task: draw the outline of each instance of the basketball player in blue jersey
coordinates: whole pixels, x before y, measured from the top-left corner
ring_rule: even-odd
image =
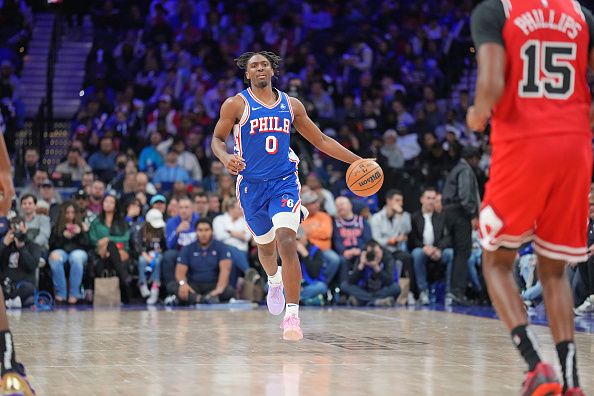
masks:
[[[349,164],[361,158],[330,138],[324,135],[308,116],[302,103],[273,87],[272,81],[282,59],[273,53],[263,51],[243,53],[236,61],[238,67],[245,70],[245,80],[250,87],[225,101],[220,109],[220,118],[215,126],[212,150],[231,174],[237,175],[237,196],[244,213],[248,226],[258,246],[259,258],[268,276],[269,289],[267,299],[268,310],[274,315],[280,315],[285,308],[285,297],[283,289],[286,294],[286,313],[281,325],[284,340],[301,340],[303,336],[298,315],[301,271],[296,249],[296,232],[302,219],[307,216],[307,211],[301,206],[300,187],[297,170],[299,160],[289,146],[291,125],[312,144],[326,154]],[[234,134],[235,147],[233,155],[227,152],[225,143],[232,129]],[[283,264],[282,277],[277,264],[277,247]]]
[[[24,366],[16,361],[15,353],[12,336],[8,323],[3,292],[0,291],[0,370],[1,374],[0,389],[0,394],[8,396],[32,396],[36,394],[28,382],[25,376]],[[15,191],[13,186],[10,159],[6,146],[3,134],[0,131],[0,216],[6,217],[11,209],[12,201]],[[6,243],[7,238],[14,240],[14,232],[10,230],[1,243]],[[1,267],[9,263],[0,263]]]

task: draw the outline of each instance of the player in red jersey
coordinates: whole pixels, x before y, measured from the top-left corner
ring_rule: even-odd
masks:
[[[491,299],[499,316],[511,332],[512,340],[530,367],[523,386],[522,395],[583,395],[578,381],[574,335],[573,301],[569,284],[564,273],[565,263],[585,260],[589,193],[592,165],[592,136],[589,123],[590,93],[586,79],[587,67],[594,67],[594,19],[591,13],[572,0],[485,0],[472,13],[471,28],[478,54],[478,76],[474,106],[469,109],[467,116],[468,125],[472,130],[483,131],[491,116],[492,165],[479,219],[481,242],[484,249],[484,273]],[[512,274],[516,251],[521,244],[533,240],[538,259],[538,275],[542,285],[547,314],[563,373],[563,388],[559,382],[552,367],[542,361],[536,339],[528,324],[525,310]]]

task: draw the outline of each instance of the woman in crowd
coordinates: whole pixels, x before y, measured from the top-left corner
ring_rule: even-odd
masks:
[[[133,242],[134,251],[138,256],[138,263],[139,285],[140,291],[143,298],[147,298],[147,305],[154,305],[157,301],[159,296],[160,280],[160,270],[163,252],[166,248],[165,233],[164,235],[165,223],[162,213],[157,209],[150,209],[146,215],[146,221],[134,235]],[[152,284],[150,290],[148,289],[147,276]]]
[[[81,286],[83,277],[84,269],[87,263],[88,257],[86,250],[88,245],[88,238],[87,234],[84,230],[82,221],[76,205],[72,200],[61,204],[57,220],[51,234],[49,242],[50,249],[49,262],[52,274],[52,278],[55,291],[55,299],[58,304],[63,303],[67,300],[69,304],[76,304],[82,297]],[[67,291],[67,285],[65,271],[65,266],[67,262],[70,266],[69,273],[69,288]]]
[[[119,210],[118,205],[118,201],[114,195],[107,195],[103,200],[101,213],[91,224],[89,232],[90,242],[99,258],[95,264],[95,272],[96,276],[102,276],[105,270],[113,269],[117,273],[120,283],[121,301],[128,304],[130,295],[129,290],[131,279],[128,270],[128,262],[130,258],[129,251],[129,244],[130,234],[129,227]]]

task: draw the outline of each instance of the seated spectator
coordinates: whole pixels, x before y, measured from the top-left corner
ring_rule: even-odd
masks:
[[[152,176],[156,170],[164,164],[163,155],[157,150],[157,146],[161,143],[162,139],[161,134],[157,132],[150,133],[150,145],[144,148],[140,153],[138,166],[140,171]]]
[[[81,182],[84,174],[89,171],[92,171],[91,167],[86,162],[80,151],[77,147],[71,147],[68,152],[66,161],[59,164],[52,175],[54,179],[68,179],[75,182]]]
[[[321,200],[318,194],[312,191],[307,191],[302,194],[302,203],[309,212],[309,216],[303,221],[301,225],[309,242],[321,250],[326,264],[332,268],[339,269],[341,258],[335,251],[331,249],[333,232],[333,225],[334,221],[330,215],[320,210],[320,204]],[[326,273],[326,279],[328,283],[332,281],[337,271],[332,273]]]
[[[163,213],[157,209],[150,209],[146,215],[146,222],[133,234],[133,247],[138,258],[138,272],[140,293],[143,298],[147,298],[147,305],[153,305],[157,302],[159,295],[159,290],[161,283],[161,264],[166,245],[164,230],[166,225],[163,219]],[[149,288],[149,280],[151,283],[150,291]]]
[[[411,228],[411,215],[403,209],[404,205],[404,200],[403,193],[398,190],[389,190],[386,194],[386,204],[381,210],[373,215],[370,221],[371,230],[373,239],[379,243],[382,247],[393,255],[395,259],[401,262],[406,273],[410,274],[413,272],[411,255],[408,253],[406,245]]]
[[[36,214],[36,210],[37,200],[35,196],[28,194],[22,196],[20,200],[21,208],[21,213],[26,226],[28,239],[37,244],[41,251],[41,256],[46,259],[49,247],[49,239],[51,232],[50,220],[48,216]]]
[[[150,182],[147,174],[143,172],[138,172],[136,175],[136,188],[135,193],[142,193],[146,195],[149,199],[153,196],[157,194],[157,191],[153,184]]]
[[[114,177],[116,168],[116,160],[117,154],[114,149],[112,137],[104,136],[100,141],[99,151],[95,152],[89,157],[88,164],[97,175],[99,179],[105,182],[109,181]]]
[[[318,247],[309,242],[306,237],[303,228],[299,228],[296,236],[298,257],[300,262],[303,279],[300,295],[301,304],[319,306],[324,305],[329,283],[337,272],[340,262],[335,262],[331,264],[324,258],[323,251]]]
[[[156,194],[150,199],[149,203],[150,209],[154,209],[152,208],[159,210],[165,217],[165,214],[167,206],[167,199],[161,194]]]
[[[194,211],[202,218],[207,218],[213,220],[217,213],[209,211],[209,198],[207,193],[203,192],[199,192],[194,195]],[[215,233],[216,236],[216,230]]]
[[[194,153],[192,153],[186,150],[186,145],[182,137],[179,136],[171,140],[171,144],[170,149],[173,149],[178,155],[177,164],[181,167],[186,170],[192,179],[198,181],[202,180],[203,176],[202,169]]]
[[[356,260],[353,270],[349,275],[348,280],[341,284],[341,290],[349,296],[348,301],[349,305],[356,306],[393,306],[396,299],[400,293],[400,289],[395,272],[394,260],[390,254],[385,254],[380,245],[372,240],[365,244],[363,251]]]
[[[517,259],[514,265],[514,269],[515,277],[518,283],[518,287],[520,290],[522,299],[526,307],[530,307],[538,305],[543,300],[543,288],[538,278],[537,269],[537,256],[534,251],[532,244],[527,244],[518,250]]]
[[[157,108],[147,116],[147,132],[150,133],[157,131],[160,125],[164,125],[167,134],[175,136],[180,126],[180,115],[171,105],[171,95],[164,94],[159,97]]]
[[[408,246],[412,253],[414,269],[414,275],[419,293],[419,299],[422,305],[427,305],[430,303],[429,296],[429,287],[427,279],[427,263],[430,262],[446,266],[446,290],[449,291],[453,258],[453,252],[451,248],[451,240],[447,233],[445,225],[445,217],[443,213],[435,213],[434,206],[436,191],[432,188],[425,188],[420,198],[421,204],[421,210],[416,212],[412,216],[412,229],[409,235]]]
[[[129,248],[130,231],[128,225],[120,213],[116,197],[112,195],[107,195],[102,203],[103,209],[99,215],[91,224],[89,232],[90,245],[94,249],[98,259],[95,264],[95,272],[96,276],[102,276],[105,270],[115,270],[120,282],[121,301],[125,304],[129,302],[130,293],[129,289],[131,280],[128,272]]]
[[[210,171],[210,175],[206,177],[201,181],[206,191],[213,192],[218,190],[218,184],[219,176],[225,173],[225,169],[223,164],[219,160],[215,160],[211,162]]]
[[[101,213],[103,209],[103,201],[106,191],[106,187],[104,182],[99,180],[95,180],[91,186],[91,191],[89,195],[89,199],[88,208],[91,212],[97,215]]]
[[[84,173],[83,177],[81,181],[81,188],[90,196],[91,192],[92,185],[95,180],[95,176],[92,170]]]
[[[578,264],[579,273],[582,281],[585,287],[585,299],[576,299],[575,315],[580,316],[587,315],[594,312],[594,194],[591,192],[589,196],[589,211],[587,243],[588,249],[588,259],[584,262]]]
[[[165,160],[165,164],[157,169],[153,178],[153,183],[158,190],[165,190],[169,191],[172,190],[173,184],[177,181],[181,181],[186,184],[191,182],[190,177],[185,169],[179,166],[177,162],[178,158],[178,153],[174,150],[170,148]]]
[[[230,277],[230,283],[234,288],[240,271],[244,275],[249,267],[248,256],[248,244],[252,237],[247,227],[247,224],[240,206],[236,199],[228,198],[223,204],[224,213],[216,217],[213,222],[214,238],[218,241],[223,242],[227,247],[231,255],[233,265]]]
[[[128,224],[131,229],[138,228],[142,225],[144,221],[144,217],[142,214],[142,205],[138,199],[134,198],[127,203],[124,219]]]
[[[181,252],[175,270],[175,279],[167,284],[167,293],[176,295],[179,301],[191,304],[204,303],[227,302],[234,294],[234,290],[229,284],[229,278],[231,270],[231,255],[226,246],[221,242],[214,240],[212,226],[208,219],[201,219],[196,222],[197,240],[184,247]]]
[[[314,173],[310,173],[307,177],[306,181],[306,185],[321,198],[322,201],[320,203],[324,210],[331,216],[336,216],[336,208],[333,194],[328,190],[323,187],[320,181],[318,176]]]
[[[84,296],[81,292],[81,288],[84,270],[88,260],[88,255],[86,251],[88,247],[88,236],[74,202],[72,201],[67,201],[60,206],[59,213],[49,241],[50,249],[49,261],[55,293],[55,299],[56,303],[63,303],[67,300],[69,304],[75,304]],[[67,289],[65,270],[66,263],[70,264],[69,275],[69,288]]]
[[[74,197],[75,203],[75,207],[77,210],[77,214],[80,218],[82,223],[83,231],[88,232],[90,225],[97,215],[88,209],[89,203],[89,199],[87,194],[84,189],[80,189],[75,193]]]
[[[34,177],[37,170],[41,165],[40,160],[40,155],[38,149],[33,147],[27,147],[25,151],[24,160],[24,164],[15,164],[14,174],[15,186],[20,187],[26,186],[32,183]]]
[[[3,263],[0,275],[0,280],[5,300],[6,307],[11,308],[18,308],[30,306],[34,303],[35,285],[35,275],[41,256],[41,248],[27,236],[27,229],[25,220],[17,216],[10,221],[10,228],[4,237],[3,242],[0,246],[0,263]]]
[[[214,192],[210,192],[212,193],[208,193],[208,203],[209,207],[208,209],[209,213],[213,214],[215,217],[221,214],[221,203],[220,198],[218,194]]]
[[[50,217],[50,223],[54,225],[58,215],[60,204],[56,202],[56,193],[53,182],[47,178],[41,185],[40,194],[40,199],[48,203],[48,207],[49,206],[47,215]]]
[[[228,199],[236,199],[236,185],[233,178],[228,174],[222,174],[219,178],[218,184],[218,188],[216,194],[219,201],[224,201]]]
[[[173,197],[171,197],[168,201],[166,211],[166,217],[167,219],[175,217],[179,215],[179,202],[177,198]]]
[[[196,223],[200,217],[192,211],[193,207],[190,197],[185,197],[180,199],[178,204],[179,208],[179,214],[168,219],[165,230],[167,250],[163,257],[163,270],[162,274],[163,280],[166,285],[175,278],[175,267],[180,250],[184,247],[190,244],[196,240]]]
[[[22,197],[26,195],[33,195],[37,200],[41,199],[41,187],[44,182],[49,179],[48,168],[40,165],[36,171],[31,184],[22,191],[20,196]],[[54,191],[54,201],[59,204],[63,201],[58,191]]]
[[[354,214],[352,205],[349,199],[345,197],[338,197],[335,201],[337,212],[337,216],[334,221],[333,240],[334,250],[341,256],[342,262],[339,272],[339,280],[342,284],[346,280],[348,271],[351,270],[354,264],[357,260],[367,242],[371,240],[372,236],[370,227],[366,220],[360,216]]]

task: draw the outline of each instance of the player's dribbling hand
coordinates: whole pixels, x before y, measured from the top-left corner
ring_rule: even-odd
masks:
[[[238,174],[245,169],[245,160],[241,157],[237,155],[229,154],[226,158],[224,164],[229,173],[233,175],[237,175]]]
[[[479,113],[479,112],[475,106],[470,106],[468,110],[466,118],[468,126],[471,130],[481,132],[485,130],[490,114],[483,114]]]

